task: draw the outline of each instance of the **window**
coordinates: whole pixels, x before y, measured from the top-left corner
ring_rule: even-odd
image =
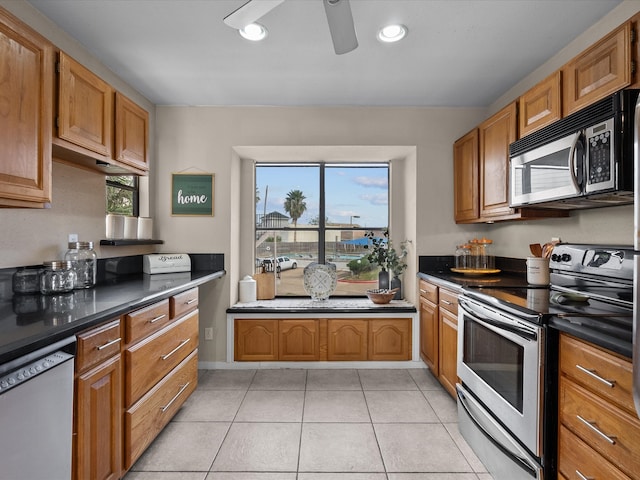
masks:
[[[119,214],[133,216],[138,216],[139,204],[139,186],[138,177],[134,175],[122,175],[120,176],[107,176],[106,183],[106,213]]]
[[[255,168],[255,265],[258,270],[274,271],[277,277],[275,293],[279,296],[307,296],[303,284],[303,268],[313,262],[336,264],[338,285],[333,295],[352,296],[364,296],[367,289],[377,287],[378,268],[369,264],[367,258],[369,241],[365,235],[369,230],[381,238],[389,223],[389,163],[359,164],[319,163],[297,164],[278,164],[258,163]]]

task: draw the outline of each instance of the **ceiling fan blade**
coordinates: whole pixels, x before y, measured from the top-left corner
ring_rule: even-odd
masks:
[[[243,28],[247,25],[253,23],[286,0],[250,0],[228,15],[223,19],[224,23],[232,28],[239,29]]]
[[[328,23],[334,46],[335,54],[342,54],[347,53],[355,49],[358,45],[352,13],[349,0],[323,0]]]

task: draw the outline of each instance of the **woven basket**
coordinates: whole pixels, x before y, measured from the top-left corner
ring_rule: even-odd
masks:
[[[368,297],[373,303],[378,304],[387,304],[394,298],[395,294],[398,289],[391,289],[393,290],[385,289],[374,289],[372,290],[367,290],[366,293]]]

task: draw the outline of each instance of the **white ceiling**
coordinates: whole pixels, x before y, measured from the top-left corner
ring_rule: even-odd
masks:
[[[359,43],[357,50],[339,56],[334,53],[322,0],[287,0],[260,20],[269,30],[269,36],[261,44],[248,41],[222,22],[223,18],[247,0],[28,0],[37,8],[83,45],[96,57],[156,105],[312,105],[487,106],[616,6],[621,0],[350,0]],[[382,44],[374,38],[378,29],[389,21],[408,25],[409,35],[399,44]]]

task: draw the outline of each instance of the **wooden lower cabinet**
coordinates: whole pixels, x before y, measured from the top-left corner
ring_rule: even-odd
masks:
[[[439,342],[438,307],[434,304],[421,296],[420,299],[420,353],[421,357],[435,376],[439,376],[439,355],[438,350]]]
[[[367,360],[368,341],[367,330],[369,320],[345,319],[329,319],[327,323],[327,360],[332,361],[346,361]]]
[[[640,421],[635,410],[631,391],[632,379],[632,368],[631,361],[606,350],[563,333],[560,337],[560,368],[558,410],[559,435],[558,466],[559,473],[567,479],[590,478],[640,480]]]
[[[79,480],[89,479],[94,480],[116,480],[120,478],[122,471],[122,359],[117,355],[94,368],[76,377],[76,409],[74,479]]]
[[[412,360],[412,318],[311,318],[293,319],[235,318],[234,323],[234,361],[323,361]]]
[[[316,361],[320,359],[319,340],[320,335],[319,320],[315,319],[297,319],[293,320],[280,320],[279,322],[278,356],[279,360],[288,361]]]
[[[444,309],[440,308],[439,313],[439,373],[438,378],[443,386],[452,396],[456,396],[455,385],[457,381],[457,316]]]

